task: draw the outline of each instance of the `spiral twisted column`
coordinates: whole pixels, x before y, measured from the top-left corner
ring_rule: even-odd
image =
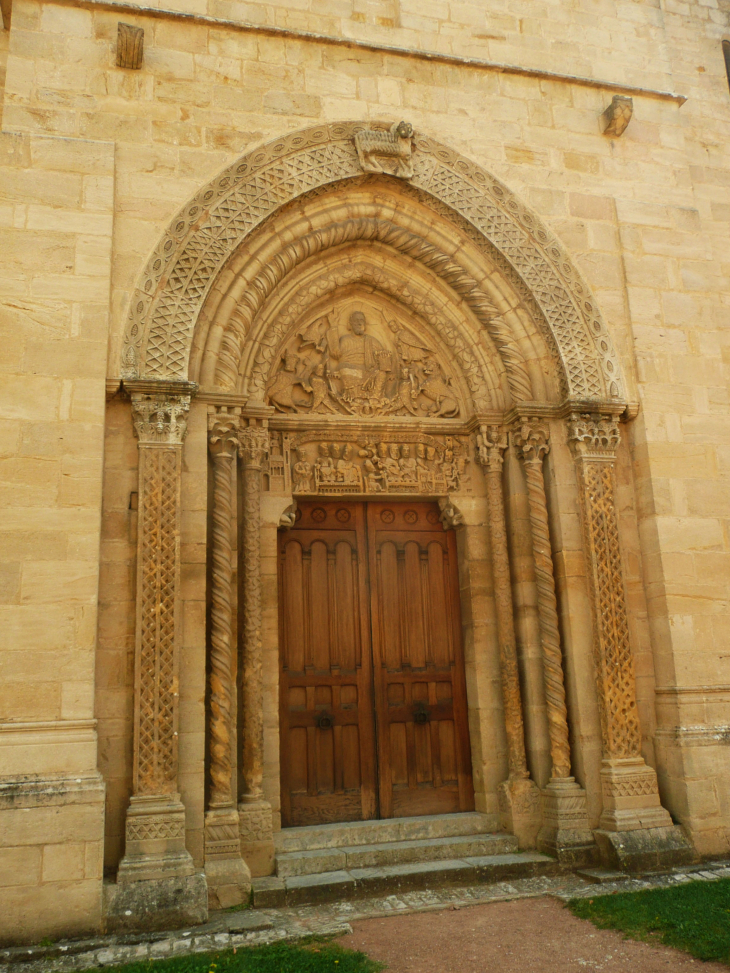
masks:
[[[553,778],[563,779],[570,777],[570,749],[561,643],[558,625],[557,603],[543,470],[543,460],[549,449],[549,433],[546,427],[524,419],[513,435],[515,445],[522,456],[527,487],[538,600],[538,611],[544,671],[544,680],[550,739]]]
[[[211,808],[233,807],[234,801],[232,791],[231,726],[233,690],[231,631],[232,605],[232,546],[231,541],[232,519],[232,464],[238,448],[238,416],[221,413],[209,415],[209,448],[213,462],[212,567],[210,638],[209,715],[210,791],[209,804]]]
[[[509,778],[500,784],[499,791],[500,812],[503,826],[515,834],[521,847],[534,847],[540,826],[540,794],[528,771],[525,750],[524,727],[518,665],[511,578],[508,549],[502,474],[507,438],[504,430],[499,427],[482,425],[477,440],[479,459],[484,468],[487,496],[491,553],[503,702],[508,749]]]
[[[244,572],[243,669],[243,750],[244,804],[261,802],[263,798],[263,717],[261,573],[260,560],[260,511],[261,467],[269,447],[268,429],[250,424],[241,430],[239,451],[243,472],[243,568]]]
[[[484,468],[488,504],[492,567],[500,657],[502,692],[505,714],[510,778],[529,778],[526,760],[520,685],[519,680],[512,594],[502,480],[503,454],[507,444],[507,437],[500,428],[482,426],[478,441],[480,460]]]
[[[208,415],[208,441],[213,467],[211,608],[209,646],[209,806],[205,818],[205,868],[211,908],[244,903],[250,891],[250,870],[242,859],[238,816],[233,789],[232,773],[233,711],[234,688],[232,638],[232,564],[233,486],[234,461],[238,447],[239,416],[223,409]]]

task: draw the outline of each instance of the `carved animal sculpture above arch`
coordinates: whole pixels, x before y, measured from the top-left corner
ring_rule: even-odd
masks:
[[[232,165],[208,185],[179,213],[151,256],[131,300],[121,364],[122,376],[166,380],[190,379],[189,364],[194,331],[206,299],[229,262],[255,230],[286,205],[313,192],[363,176],[354,139],[363,123],[326,124],[267,143]],[[413,140],[413,175],[409,186],[439,201],[478,232],[514,270],[536,301],[552,336],[556,364],[562,371],[564,389],[572,399],[617,402],[624,396],[618,359],[593,297],[567,253],[548,229],[502,184],[483,169],[427,136],[416,133]],[[502,314],[494,314],[487,296],[459,263],[444,254],[431,256],[411,241],[411,255],[428,266],[433,259],[434,272],[451,281],[472,313],[477,314],[480,300],[502,359],[509,358],[512,399],[524,399],[526,388],[517,394],[514,377],[524,371]],[[398,248],[398,230],[380,226],[373,234],[393,237],[385,242]]]

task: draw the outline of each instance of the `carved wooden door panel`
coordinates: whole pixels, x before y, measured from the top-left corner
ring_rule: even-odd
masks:
[[[279,534],[280,700],[282,823],[287,826],[470,810],[474,808],[463,662],[455,540],[452,532],[443,531],[436,503],[363,503],[300,501],[297,523]]]
[[[292,826],[372,818],[377,815],[377,786],[367,574],[367,548],[364,504],[328,502],[300,503],[296,526],[279,534],[280,647],[280,703],[282,824]]]
[[[439,507],[434,503],[369,503],[367,514],[371,588],[372,637],[378,738],[380,817],[392,817],[454,812],[474,809],[462,643],[455,537],[453,531],[445,531],[439,520]]]

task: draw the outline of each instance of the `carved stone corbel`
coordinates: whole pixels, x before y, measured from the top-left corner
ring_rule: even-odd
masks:
[[[441,513],[439,518],[445,529],[453,529],[464,524],[464,517],[450,497],[439,497],[438,502]]]
[[[256,874],[258,862],[269,863],[273,858],[273,828],[271,806],[263,797],[263,689],[261,565],[260,561],[261,493],[262,466],[270,445],[268,429],[251,417],[239,433],[239,453],[243,474],[243,645],[242,678],[243,732],[242,758],[243,772],[243,791],[238,809],[242,853]]]
[[[211,610],[210,627],[209,724],[209,806],[205,818],[205,867],[211,908],[226,908],[247,901],[251,886],[249,869],[241,857],[239,820],[233,788],[231,751],[234,734],[232,719],[234,691],[232,639],[232,545],[233,477],[238,446],[239,415],[222,410],[208,415],[208,443],[213,465]]]
[[[602,787],[603,811],[596,836],[605,858],[624,867],[631,867],[631,856],[651,853],[653,862],[659,864],[664,860],[678,863],[692,859],[692,851],[680,828],[672,828],[671,815],[661,806],[655,770],[646,764],[641,753],[641,735],[636,699],[633,657],[630,641],[615,495],[615,462],[621,434],[617,420],[611,416],[575,413],[569,421],[569,442],[576,458],[581,498],[581,510],[593,608],[594,655],[603,741]],[[651,831],[650,840],[625,835],[646,829]]]
[[[558,623],[557,602],[543,467],[544,458],[550,449],[549,429],[543,421],[524,418],[513,432],[513,442],[522,458],[527,488],[538,603],[538,610],[552,765],[551,779],[542,794],[543,825],[538,836],[538,847],[557,855],[561,862],[573,865],[590,863],[597,853],[588,818],[586,794],[571,775],[571,759],[561,641]]]
[[[194,863],[185,845],[185,810],[177,789],[178,760],[180,529],[180,496],[183,441],[187,430],[187,416],[194,386],[187,383],[139,383],[128,389],[132,395],[132,417],[139,448],[137,587],[133,792],[127,813],[125,854],[119,868],[116,887],[108,902],[107,925],[110,930],[133,926],[151,909],[157,927],[204,921],[207,916],[207,891],[204,877],[195,873]]]
[[[511,579],[509,562],[502,476],[507,437],[502,427],[481,425],[477,440],[478,458],[483,467],[486,482],[494,591],[503,701],[508,749],[509,778],[500,785],[499,801],[504,826],[518,837],[521,846],[533,847],[540,825],[540,794],[527,769],[521,696],[518,666]]]

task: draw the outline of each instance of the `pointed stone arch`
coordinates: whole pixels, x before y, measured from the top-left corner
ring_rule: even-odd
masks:
[[[122,376],[132,378],[179,381],[194,378],[190,370],[194,333],[216,283],[249,237],[278,211],[300,198],[364,177],[353,138],[364,124],[352,122],[319,126],[269,142],[232,165],[201,190],[175,218],[148,261],[132,297],[122,352]],[[619,362],[607,330],[589,289],[559,241],[521,201],[491,174],[437,141],[417,133],[414,140],[414,171],[409,190],[437,201],[493,249],[529,292],[543,319],[564,395],[574,400],[620,403],[624,395]],[[508,317],[492,305],[477,281],[445,251],[439,253],[429,243],[408,238],[394,220],[353,221],[333,233],[373,239],[418,260],[448,283],[483,326],[507,368],[513,403],[526,400],[528,367],[524,364]],[[213,372],[215,387],[231,388],[232,361],[244,348],[236,345],[235,327],[221,337],[220,360]],[[282,270],[311,254],[315,241],[291,239],[278,256]],[[277,277],[273,265],[264,271],[259,286]],[[194,368],[207,372],[202,350]]]

